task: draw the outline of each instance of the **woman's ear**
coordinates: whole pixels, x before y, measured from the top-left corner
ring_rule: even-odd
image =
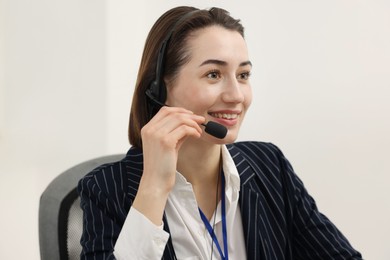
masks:
[[[172,80],[168,80],[165,76],[163,80],[164,84],[163,85],[165,93],[165,100],[164,104],[168,105],[166,106],[172,106],[170,105],[171,101],[170,98],[171,97],[170,93],[173,87],[174,83],[174,81]]]

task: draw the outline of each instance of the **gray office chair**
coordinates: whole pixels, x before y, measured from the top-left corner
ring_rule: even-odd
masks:
[[[82,211],[80,207],[80,200],[77,191],[77,186],[79,179],[100,165],[111,162],[118,161],[124,158],[124,154],[114,155],[104,156],[81,163],[69,169],[58,176],[52,181],[41,195],[39,207],[39,239],[41,260],[67,260],[80,259],[81,248],[80,241],[82,230]]]

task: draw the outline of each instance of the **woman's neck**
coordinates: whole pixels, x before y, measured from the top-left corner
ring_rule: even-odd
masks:
[[[180,149],[178,158],[177,167],[178,171],[194,186],[207,186],[211,184],[214,184],[217,178],[220,171],[221,155],[221,145],[209,144],[205,144],[198,140],[198,142],[188,142],[184,143]]]
[[[198,205],[198,206],[209,220],[210,220],[214,213],[219,200],[220,200],[220,192],[218,192],[221,188],[220,181],[220,177],[222,161],[221,150],[221,145],[204,145],[200,142],[196,143],[197,144],[186,143],[180,148],[177,166],[178,171],[185,177],[187,181],[191,183]]]

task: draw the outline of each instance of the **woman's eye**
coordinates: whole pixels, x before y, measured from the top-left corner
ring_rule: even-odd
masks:
[[[213,79],[219,79],[221,76],[219,71],[210,71],[212,72],[208,72],[206,76],[208,77],[206,78]]]
[[[243,72],[245,73],[240,73],[238,76],[239,79],[244,80],[248,80],[251,74],[250,72]]]

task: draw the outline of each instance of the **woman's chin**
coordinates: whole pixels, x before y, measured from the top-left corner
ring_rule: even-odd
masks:
[[[234,131],[228,130],[228,131],[225,137],[221,139],[213,136],[206,133],[203,133],[202,139],[208,142],[210,142],[216,144],[227,144],[234,143],[236,140],[238,136],[236,132]]]

